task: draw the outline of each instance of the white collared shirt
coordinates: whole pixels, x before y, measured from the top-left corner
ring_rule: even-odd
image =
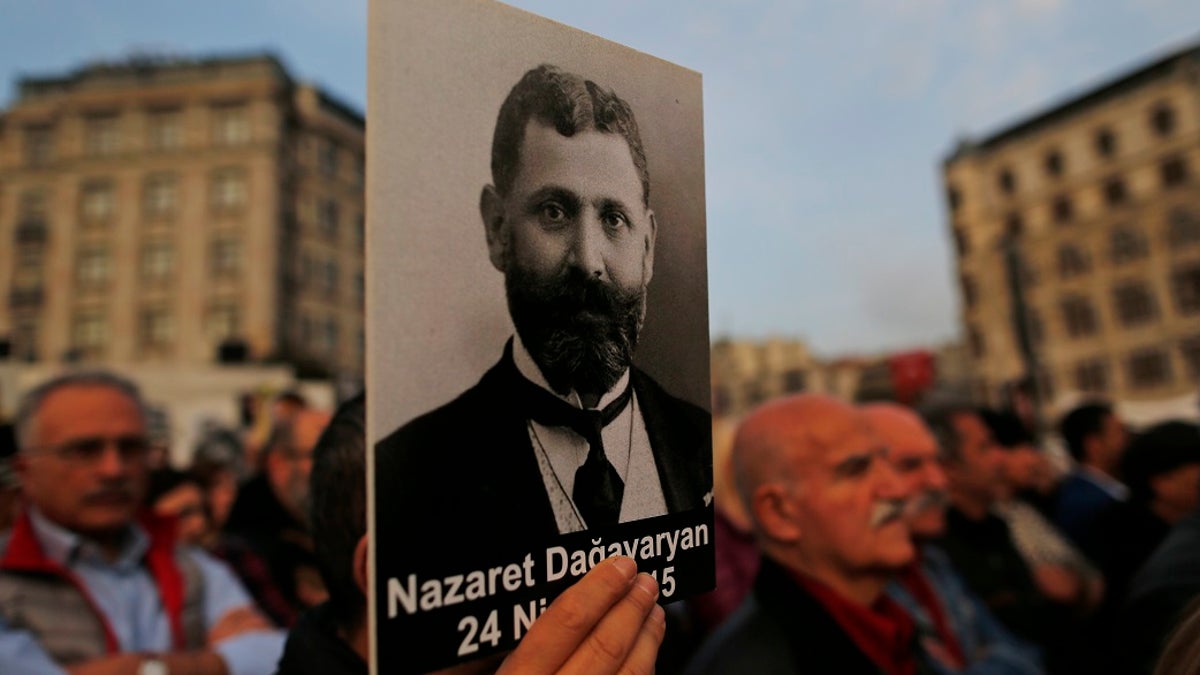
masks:
[[[667,509],[651,446],[635,393],[626,407],[601,433],[606,456],[624,483],[624,491],[618,522],[628,522],[666,514]],[[589,450],[588,441],[568,427],[547,427],[530,420],[528,424],[529,436],[554,513],[560,534],[587,529],[571,498],[576,473],[586,460]],[[533,383],[576,408],[583,408],[579,395],[573,391],[566,396],[560,396],[551,388],[518,336],[513,337],[513,356],[515,365],[520,374]],[[595,408],[601,409],[621,395],[629,381],[630,373],[628,368],[611,390],[602,396]]]

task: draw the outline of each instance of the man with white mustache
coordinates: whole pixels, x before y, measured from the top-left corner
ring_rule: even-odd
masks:
[[[883,593],[892,575],[914,560],[914,550],[903,513],[908,494],[887,456],[887,450],[867,426],[865,418],[851,406],[826,396],[798,395],[765,404],[744,418],[734,440],[733,459],[738,493],[748,509],[763,560],[752,595],[703,646],[688,672],[707,675],[730,673],[820,673],[910,675],[928,671],[917,657],[916,630],[906,612]]]
[[[1033,675],[1044,671],[1037,648],[1013,636],[968,588],[944,552],[932,542],[943,534],[946,526],[945,512],[948,504],[947,479],[938,460],[938,444],[931,432],[913,411],[897,404],[879,403],[862,407],[862,411],[874,431],[887,447],[894,467],[907,486],[910,495],[905,515],[918,551],[918,559],[898,573],[888,587],[887,594],[907,609],[917,624],[923,656],[930,667],[939,674],[991,675],[1000,673]]]

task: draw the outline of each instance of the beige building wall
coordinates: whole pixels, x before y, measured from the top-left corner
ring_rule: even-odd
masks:
[[[1003,255],[1006,238],[1011,236],[1023,265],[1021,288],[1049,412],[1056,415],[1086,395],[1102,395],[1134,406],[1195,393],[1200,356],[1200,195],[1200,48],[1191,48],[1133,72],[979,142],[964,142],[944,165],[951,234],[956,244],[963,326],[980,392],[997,404],[1005,384],[1023,377],[1026,370],[1013,326],[1014,298]]]
[[[15,103],[0,120],[0,334],[18,359],[126,364],[148,362],[202,364],[218,361],[218,346],[231,340],[243,342],[250,360],[283,361],[361,378],[363,301],[354,284],[362,270],[362,211],[363,121],[360,115],[313,87],[295,83],[277,60],[269,56],[200,60],[146,61],[89,66],[62,77],[23,80]],[[302,250],[319,250],[322,273],[302,268]],[[298,222],[297,204],[318,203],[313,223]],[[321,203],[337,202],[320,221]]]

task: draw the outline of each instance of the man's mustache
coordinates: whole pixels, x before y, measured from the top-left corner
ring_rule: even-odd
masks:
[[[127,483],[122,483],[103,487],[87,492],[83,495],[82,501],[86,503],[121,501],[134,501],[136,497],[133,486]]]
[[[870,525],[871,529],[877,529],[894,521],[900,520],[905,512],[906,500],[894,499],[878,500],[874,506],[871,514]]]
[[[907,504],[906,515],[911,516],[916,516],[932,508],[944,509],[949,505],[949,497],[945,490],[926,490],[919,495],[909,500]]]

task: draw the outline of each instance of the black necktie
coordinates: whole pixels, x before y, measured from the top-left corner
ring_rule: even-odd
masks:
[[[531,417],[538,424],[551,427],[569,427],[588,442],[589,450],[586,460],[576,472],[572,497],[588,528],[618,523],[624,485],[615,467],[608,461],[603,446],[602,429],[621,414],[631,400],[632,390],[630,385],[614,400],[601,410],[576,408],[522,377],[526,385],[522,392]]]

